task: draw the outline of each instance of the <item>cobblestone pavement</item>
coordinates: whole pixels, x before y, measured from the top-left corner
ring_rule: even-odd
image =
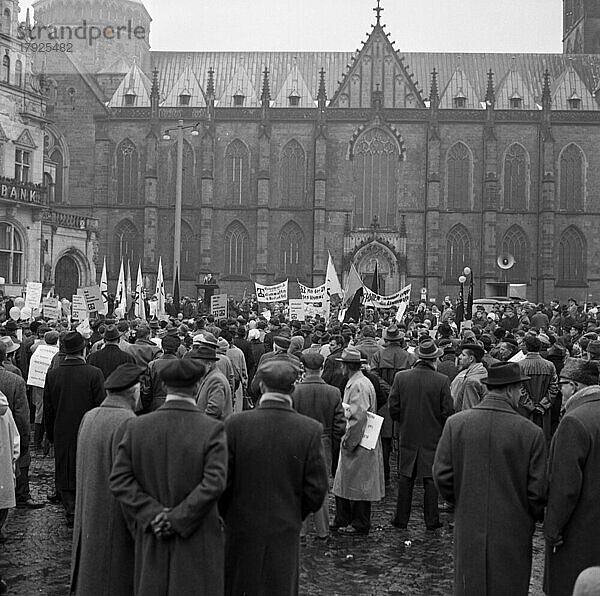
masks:
[[[452,593],[452,517],[448,514],[442,513],[443,528],[434,532],[426,532],[422,516],[422,491],[417,488],[413,505],[413,514],[407,531],[395,530],[389,523],[395,507],[396,491],[393,485],[384,500],[373,508],[371,534],[366,537],[347,537],[335,534],[325,543],[309,536],[302,548],[301,567],[301,594],[311,596],[447,595]],[[0,569],[10,588],[10,594],[21,596],[64,596],[68,594],[71,542],[71,531],[66,528],[61,506],[49,504],[44,509],[30,511],[12,510],[4,529],[6,538],[0,559]],[[51,459],[34,456],[30,472],[33,498],[41,501],[53,489],[53,463]],[[534,566],[530,593],[535,596],[542,596],[543,549],[540,528],[537,529],[534,545]]]

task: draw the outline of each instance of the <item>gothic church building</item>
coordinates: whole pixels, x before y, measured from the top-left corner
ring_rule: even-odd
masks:
[[[564,0],[564,54],[406,53],[396,49],[378,9],[369,35],[356,52],[152,52],[146,39],[98,43],[93,50],[51,54],[39,65],[49,114],[69,153],[58,174],[60,191],[50,193],[57,207],[99,220],[98,272],[106,255],[111,283],[115,284],[121,258],[141,265],[150,288],[161,256],[167,280],[172,274],[177,159],[176,134],[163,141],[165,130],[176,130],[179,119],[186,125],[183,155],[183,191],[181,277],[183,295],[196,296],[195,283],[209,272],[217,276],[223,291],[238,297],[253,290],[252,281],[269,284],[288,278],[315,286],[323,282],[329,251],[339,271],[347,272],[352,262],[367,281],[378,264],[382,293],[390,294],[412,282],[414,300],[422,287],[437,301],[457,293],[458,278],[466,265],[475,272],[476,293],[482,295],[485,282],[502,281],[527,284],[527,298],[536,301],[600,298],[600,1]],[[38,24],[70,24],[68,19],[139,24],[149,32],[151,17],[139,0],[85,0],[78,15],[67,0],[37,0],[34,16]],[[497,267],[499,255],[513,255],[516,265],[506,272]]]

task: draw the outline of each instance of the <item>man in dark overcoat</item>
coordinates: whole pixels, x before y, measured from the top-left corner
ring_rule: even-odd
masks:
[[[78,596],[128,596],[133,592],[134,543],[119,504],[110,491],[109,478],[117,448],[124,434],[124,422],[135,417],[134,411],[139,403],[140,389],[139,379],[145,369],[132,363],[126,363],[116,368],[105,382],[107,396],[100,406],[85,414],[79,430],[76,469],[77,493],[73,539],[71,578],[71,592]]]
[[[546,449],[542,429],[518,413],[522,376],[518,363],[497,363],[490,366],[487,378],[482,380],[489,390],[479,405],[451,416],[445,426],[436,452],[433,469],[434,479],[442,497],[455,507],[454,554],[455,568],[453,594],[463,596],[528,596],[532,556],[532,540],[536,521],[542,520],[546,496]]]
[[[569,358],[561,371],[560,382],[565,412],[552,440],[548,465],[549,477],[548,508],[544,522],[544,532],[546,539],[546,564],[545,591],[550,596],[570,596],[579,573],[589,567],[600,565],[600,477],[600,387],[598,383],[598,362]]]
[[[398,421],[400,440],[400,457],[396,514],[392,522],[394,526],[403,529],[407,527],[411,512],[414,483],[417,478],[422,478],[424,489],[424,518],[427,529],[434,530],[440,526],[438,503],[438,495],[432,479],[432,468],[435,451],[446,420],[454,413],[449,380],[447,376],[435,370],[436,361],[444,353],[430,338],[421,342],[415,351],[418,360],[412,369],[396,373],[389,396],[389,409],[392,420]]]
[[[304,379],[295,388],[292,397],[294,409],[298,412],[321,423],[323,427],[322,444],[329,476],[331,473],[332,449],[333,445],[338,445],[344,435],[346,426],[340,390],[324,382],[321,377],[324,361],[324,357],[316,351],[302,354],[301,360],[305,370]],[[302,527],[305,535],[312,517],[318,537],[324,540],[329,534],[329,524],[328,499],[326,495],[322,506],[317,512],[309,516]]]
[[[48,441],[54,444],[55,458],[55,479],[56,489],[66,510],[67,526],[72,527],[74,519],[76,484],[76,458],[78,429],[85,413],[101,404],[105,397],[104,378],[101,370],[86,363],[83,354],[86,340],[76,331],[66,333],[62,343],[65,359],[55,368],[50,368],[47,373],[44,391],[44,422]]]
[[[220,504],[226,527],[225,595],[232,596],[270,594],[282,596],[298,595],[300,530],[304,519],[321,508],[328,486],[327,470],[321,442],[323,428],[321,424],[294,411],[291,396],[298,372],[290,362],[274,360],[261,365],[256,374],[262,395],[259,406],[253,410],[235,414],[225,421],[229,451],[229,469],[227,487]]]
[[[131,354],[120,349],[119,344],[121,338],[121,334],[115,325],[110,325],[105,328],[103,336],[104,344],[103,348],[90,354],[88,358],[88,364],[95,366],[101,370],[105,379],[119,366],[126,363],[135,363],[135,359]]]
[[[161,346],[163,351],[163,355],[149,363],[145,374],[142,380],[141,391],[141,400],[144,412],[148,412],[156,410],[164,404],[167,394],[165,385],[160,376],[160,371],[170,360],[174,360],[178,358],[177,353],[181,345],[181,340],[177,335],[167,334],[161,339]]]
[[[198,382],[205,373],[204,365],[193,359],[173,359],[161,368],[160,374],[167,388],[166,403],[155,411],[127,422],[123,439],[119,445],[110,479],[110,488],[131,521],[135,539],[134,595],[139,596],[219,595],[223,593],[224,536],[217,510],[217,501],[226,487],[227,465],[227,445],[222,423],[203,414],[196,406],[195,399]]]

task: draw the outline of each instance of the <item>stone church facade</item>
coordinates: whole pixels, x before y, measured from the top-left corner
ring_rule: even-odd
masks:
[[[378,8],[369,36],[355,53],[331,52],[160,52],[138,39],[67,54],[54,53],[39,63],[49,116],[71,155],[58,203],[80,215],[98,219],[98,268],[106,255],[110,278],[115,284],[121,258],[140,263],[150,288],[161,256],[167,280],[172,276],[178,121],[184,124],[181,275],[182,293],[195,297],[195,283],[211,272],[225,292],[239,297],[253,290],[252,280],[267,284],[296,278],[308,285],[323,284],[329,251],[339,272],[347,272],[352,262],[368,282],[377,263],[382,291],[389,294],[412,282],[415,300],[421,287],[438,300],[457,293],[458,277],[466,265],[475,272],[476,293],[482,295],[485,282],[502,281],[527,284],[527,297],[532,300],[600,298],[600,155],[597,150],[600,133],[600,15],[594,1],[566,0],[564,6],[564,54],[540,55],[403,53],[395,49]],[[82,5],[82,15],[66,15],[64,0],[39,0],[35,6],[35,23],[68,23],[68,18],[110,23],[132,21],[149,33],[151,17],[139,0],[90,0]],[[515,266],[507,272],[497,267],[498,256],[514,255]]]

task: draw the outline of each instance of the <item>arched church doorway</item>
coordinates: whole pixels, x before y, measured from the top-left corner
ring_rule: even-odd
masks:
[[[376,268],[377,269],[378,279],[379,294],[384,295],[392,294],[398,290],[398,274],[396,261],[396,257],[388,247],[376,241],[370,243],[358,250],[354,257],[355,266],[365,285],[370,288],[373,287],[373,280]]]
[[[64,297],[71,300],[73,295],[77,293],[80,281],[80,274],[79,267],[75,259],[71,256],[65,255],[58,260],[55,270],[55,295],[60,298]]]

